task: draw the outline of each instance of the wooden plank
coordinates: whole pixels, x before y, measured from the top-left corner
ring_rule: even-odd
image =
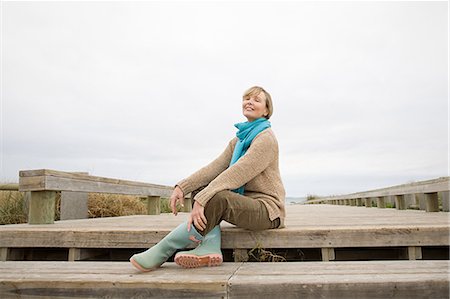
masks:
[[[15,297],[19,294],[24,297],[43,298],[66,298],[70,297],[97,298],[145,298],[149,297],[160,298],[227,298],[227,282],[241,264],[228,263],[219,267],[192,269],[183,269],[173,263],[166,263],[161,268],[149,273],[140,273],[127,262],[86,262],[78,263],[58,262],[5,262],[0,264],[0,297],[5,298]]]
[[[148,186],[141,186],[118,184],[107,182],[103,182],[73,179],[48,176],[46,179],[46,184],[44,188],[48,190],[73,191],[82,192],[111,193],[116,194],[141,195],[155,195],[165,197],[169,197],[172,192],[172,188],[162,188],[150,185]]]
[[[436,226],[432,227],[391,227],[352,229],[338,229],[334,230],[306,228],[302,230],[287,229],[257,232],[237,229],[222,229],[222,248],[233,249],[237,247],[250,249],[260,246],[264,248],[312,248],[335,247],[357,247],[412,246],[449,246],[449,238],[450,228]],[[147,248],[159,242],[164,236],[170,232],[170,228],[148,228],[108,229],[99,227],[95,229],[77,228],[60,231],[50,230],[46,231],[20,230],[16,231],[8,230],[3,230],[0,236],[0,247],[47,247],[70,248],[74,247],[81,248]]]
[[[163,194],[151,194],[149,193],[141,195],[159,195],[164,196],[168,194],[170,195],[173,187],[162,185],[145,183],[125,180],[109,178],[94,176],[82,173],[65,172],[46,169],[42,169],[38,170],[28,170],[19,172],[19,185],[20,191],[34,191],[32,190],[27,190],[27,186],[23,186],[22,182],[28,182],[24,178],[42,177],[46,177],[50,180],[45,182],[45,186],[40,186],[48,189],[45,190],[53,190],[51,185],[47,185],[51,183],[54,185],[58,183],[64,186],[65,189],[59,189],[66,191],[76,191],[85,192],[85,190],[71,189],[76,187],[70,186],[69,182],[73,180],[77,182],[83,181],[100,183],[101,186],[122,185],[132,187],[142,187],[137,189],[159,190]],[[92,192],[96,192],[113,193],[108,191],[89,191]],[[142,193],[133,193],[138,195]],[[57,180],[59,179],[67,179],[65,180]]]
[[[392,209],[360,209],[343,206],[321,205],[288,205],[287,209],[286,228],[259,232],[252,232],[238,228],[225,222],[221,223],[223,248],[232,249],[238,248],[253,249],[259,241],[264,248],[314,248],[337,247],[420,246],[449,246],[450,222],[449,213],[427,213],[415,210],[403,211]],[[180,223],[187,219],[189,213],[179,213],[177,217],[170,214],[132,216],[60,221],[51,226],[21,224],[0,226],[0,247],[42,247],[81,248],[147,248],[156,243]]]
[[[399,185],[383,188],[349,194],[344,195],[325,197],[315,200],[307,202],[312,203],[316,202],[340,199],[351,199],[365,197],[380,197],[389,196],[410,194],[419,193],[430,193],[444,191],[449,191],[450,187],[450,177],[441,177],[441,178],[417,182],[406,184]]]
[[[229,282],[229,298],[316,298],[447,298],[449,290],[449,280],[448,261],[438,262],[419,262],[415,261],[407,262],[344,262],[322,263],[249,263],[243,264]]]
[[[19,180],[19,191],[23,192],[30,191],[45,191],[45,181],[46,177],[44,176],[37,176],[33,177],[20,177]]]
[[[359,261],[357,262],[340,262],[324,263],[320,262],[260,263],[225,263],[218,267],[190,269],[183,269],[172,263],[166,263],[160,268],[149,273],[140,273],[127,262],[87,262],[79,263],[57,262],[0,262],[0,297],[7,298],[20,296],[37,298],[98,297],[120,298],[128,297],[227,298],[402,298],[447,298],[449,289],[449,261]]]

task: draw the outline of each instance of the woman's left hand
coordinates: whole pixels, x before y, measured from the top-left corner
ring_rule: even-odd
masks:
[[[195,201],[190,215],[188,221],[188,230],[190,231],[191,226],[192,222],[198,230],[202,231],[206,228],[207,220],[204,214],[204,207],[200,205],[197,201]]]

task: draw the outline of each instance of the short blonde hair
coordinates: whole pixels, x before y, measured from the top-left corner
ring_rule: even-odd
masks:
[[[269,93],[261,87],[257,86],[253,86],[244,92],[243,97],[243,99],[254,96],[258,96],[261,92],[264,93],[266,100],[266,107],[268,111],[268,115],[264,117],[267,119],[268,119],[272,116],[273,112],[273,105],[271,97]]]

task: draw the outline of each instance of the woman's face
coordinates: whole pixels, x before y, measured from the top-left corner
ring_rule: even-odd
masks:
[[[264,92],[260,92],[259,94],[255,96],[255,95],[244,98],[242,106],[243,110],[243,114],[247,119],[250,123],[251,122],[259,118],[264,117],[268,114],[268,110],[266,106],[266,98]]]

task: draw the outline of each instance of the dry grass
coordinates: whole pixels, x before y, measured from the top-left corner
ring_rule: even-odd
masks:
[[[0,224],[11,224],[22,223],[27,222],[27,217],[24,211],[24,197],[22,192],[12,191],[2,191],[0,194]]]
[[[126,216],[131,215],[142,215],[147,213],[146,207],[139,197],[126,195],[108,194],[90,193],[88,199],[88,209],[90,218],[104,217]]]
[[[146,214],[147,210],[145,201],[142,201],[140,197],[134,196],[111,194],[90,193],[88,197],[88,210],[90,218],[138,215]],[[24,203],[24,193],[15,191],[0,191],[0,225],[7,224],[27,223],[27,209]],[[55,208],[55,220],[60,220],[60,205],[61,201],[60,196],[60,192],[57,192]],[[161,202],[161,212],[169,212],[168,201],[163,199]]]

